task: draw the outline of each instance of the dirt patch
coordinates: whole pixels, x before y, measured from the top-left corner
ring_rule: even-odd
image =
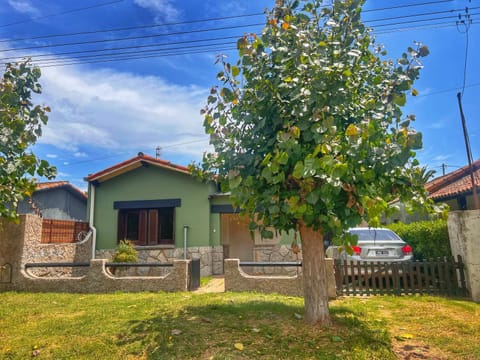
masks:
[[[419,342],[414,342],[410,341],[408,342],[398,341],[394,341],[392,349],[399,359],[415,360],[418,359],[425,359],[442,360],[450,358],[439,351],[437,349],[433,349],[428,346]]]
[[[210,280],[205,286],[201,287],[194,291],[194,293],[220,293],[225,292],[225,282],[223,277],[215,277]]]

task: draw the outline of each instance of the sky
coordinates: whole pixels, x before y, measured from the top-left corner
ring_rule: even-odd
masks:
[[[216,84],[216,73],[221,70],[215,63],[216,56],[223,54],[232,62],[236,62],[235,41],[245,33],[260,33],[265,21],[264,9],[272,9],[275,0],[176,0],[84,0],[80,2],[51,0],[1,0],[0,5],[0,61],[3,69],[5,63],[30,56],[42,71],[41,84],[44,92],[33,100],[50,107],[49,121],[33,150],[36,155],[56,166],[58,171],[57,180],[67,180],[84,191],[87,186],[84,177],[133,157],[139,152],[155,156],[159,147],[160,158],[182,166],[201,161],[203,152],[211,149],[203,129],[200,109],[205,105],[210,87]],[[366,0],[362,17],[366,25],[372,28],[377,42],[384,45],[389,57],[396,59],[417,40],[431,49],[415,87],[419,92],[418,97],[409,97],[403,114],[416,114],[415,129],[422,132],[424,147],[416,153],[420,163],[442,175],[442,164],[448,173],[468,163],[457,97],[463,91],[462,102],[474,160],[480,158],[480,25],[480,0]]]

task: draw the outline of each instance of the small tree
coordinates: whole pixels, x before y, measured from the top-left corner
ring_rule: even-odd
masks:
[[[412,87],[421,67],[419,58],[428,55],[428,47],[417,44],[415,49],[411,48],[396,62],[382,59],[386,54],[360,20],[362,0],[334,1],[332,6],[323,6],[319,0],[279,1],[269,14],[261,36],[247,35],[238,40],[240,60],[234,66],[219,57],[224,69],[217,75],[222,84],[211,89],[208,104],[202,111],[205,117],[204,125],[215,149],[215,154],[205,154],[201,171],[216,175],[237,206],[252,219],[250,230],[260,230],[263,237],[272,237],[273,229],[281,231],[299,231],[302,246],[305,307],[305,320],[312,324],[329,322],[328,301],[323,236],[328,233],[339,238],[347,228],[365,221],[378,226],[380,213],[388,210],[388,201],[397,198],[404,202],[425,205],[425,195],[420,169],[413,150],[421,147],[421,135],[409,127],[416,117],[402,115],[401,107],[405,104],[407,93],[418,94]],[[349,244],[356,240],[345,238],[345,249],[350,250]]]
[[[32,177],[36,174],[52,179],[55,175],[56,169],[50,166],[47,161],[38,159],[28,148],[36,142],[41,133],[41,124],[45,125],[48,120],[46,113],[51,110],[47,107],[33,104],[31,100],[32,92],[41,94],[41,87],[38,81],[41,74],[39,67],[32,67],[28,61],[15,64],[7,64],[6,68],[0,83],[0,120],[1,124],[0,133],[0,216],[13,220],[17,219],[16,207],[20,200],[31,195],[35,188],[35,183]]]

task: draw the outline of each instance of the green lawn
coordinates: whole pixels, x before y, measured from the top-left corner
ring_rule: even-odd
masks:
[[[480,359],[480,305],[467,301],[428,297],[392,297],[346,298],[330,302],[334,325],[328,328],[306,326],[300,317],[303,302],[301,298],[251,293],[194,294],[190,293],[120,293],[104,295],[0,293],[0,359],[229,359],[393,359],[397,358],[426,359]]]

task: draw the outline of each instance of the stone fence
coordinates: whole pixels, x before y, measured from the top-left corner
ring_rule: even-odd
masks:
[[[291,276],[254,276],[246,274],[240,267],[240,259],[224,259],[225,281],[225,291],[253,291],[267,293],[276,293],[289,296],[298,296],[303,297],[303,277],[302,273]],[[333,259],[326,259],[328,296],[332,299],[336,298],[336,287],[334,273],[334,266]]]
[[[451,248],[453,257],[461,256],[465,265],[467,285],[473,301],[480,303],[480,215],[480,210],[468,210],[464,211],[454,211],[449,213],[448,222],[448,229]]]
[[[42,219],[35,215],[21,215],[19,225],[0,219],[0,291],[29,291],[36,292],[49,291],[60,292],[99,293],[121,291],[187,291],[189,283],[189,266],[190,260],[174,260],[172,271],[163,276],[115,277],[105,269],[106,259],[99,259],[91,260],[91,240],[88,238],[80,243],[72,244],[41,244]],[[25,263],[63,262],[78,263],[90,261],[90,267],[80,269],[68,267],[60,268],[56,271],[34,268],[25,269]]]
[[[164,276],[154,277],[116,277],[108,273],[105,266],[107,259],[92,259],[85,275],[80,277],[71,277],[67,278],[55,277],[40,277],[30,274],[28,270],[22,270],[19,276],[15,276],[14,289],[18,291],[41,292],[95,293],[107,293],[119,291],[130,292],[153,291],[188,291],[189,281],[189,273],[188,269],[190,260],[174,260],[172,272]]]

